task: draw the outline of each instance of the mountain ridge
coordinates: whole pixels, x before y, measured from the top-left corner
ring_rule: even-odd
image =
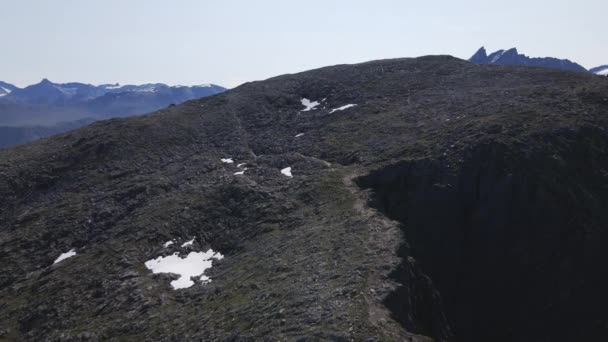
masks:
[[[511,48],[507,50],[498,50],[490,54],[489,55],[483,46],[477,50],[469,60],[474,63],[481,64],[521,65],[557,69],[570,71],[597,73],[594,71],[602,67],[599,67],[588,70],[584,67],[567,59],[562,59],[551,57],[529,57],[524,54],[520,54],[516,48]]]
[[[283,340],[538,341],[603,340],[608,337],[605,314],[607,277],[604,268],[607,218],[608,80],[584,73],[503,65],[477,65],[445,55],[334,66],[248,83],[218,95],[191,101],[144,116],[102,121],[74,131],[0,151],[0,237],[0,296],[4,301],[0,316],[0,338],[38,341],[67,340]],[[175,275],[152,273],[145,263],[161,257],[181,257],[210,250],[223,254],[205,275],[211,282],[192,277],[193,286],[176,291],[170,284]],[[60,257],[72,251],[74,256],[55,264]]]
[[[188,86],[171,86],[161,83],[153,83],[137,85],[132,85],[106,84],[95,86],[95,85],[76,82],[60,83],[55,83],[45,78],[38,83],[21,88],[12,86],[11,93],[3,97],[0,101],[6,102],[30,104],[43,104],[50,105],[59,104],[63,105],[70,104],[79,104],[86,101],[92,100],[110,93],[141,92],[154,92],[161,88],[180,89],[208,89],[210,94],[225,90],[225,88],[212,84]]]
[[[10,87],[11,91],[0,94],[0,127],[5,134],[0,139],[0,148],[10,146],[78,127],[97,120],[150,113],[173,104],[179,104],[188,100],[212,95],[225,91],[225,88],[212,84],[192,86],[170,86],[160,83],[137,85],[94,85],[75,82],[65,83],[54,83],[44,78],[41,82],[24,88]]]

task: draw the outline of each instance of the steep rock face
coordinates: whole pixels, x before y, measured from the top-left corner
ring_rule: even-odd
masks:
[[[606,137],[608,102],[608,80],[593,75],[495,65],[477,65],[445,56],[336,66],[250,83],[230,91],[140,117],[99,122],[82,129],[0,152],[0,306],[0,337],[9,340],[261,340],[480,340],[489,336],[504,338],[473,322],[478,319],[497,329],[516,323],[512,335],[532,342],[542,330],[521,318],[535,318],[553,308],[544,320],[554,341],[581,335],[597,341],[607,338],[605,313],[594,309],[608,304],[599,290],[606,273],[599,268],[606,231]],[[176,291],[170,286],[171,274],[153,274],[143,264],[158,257],[210,249],[224,254],[207,273],[211,282]],[[573,317],[569,309],[586,310],[571,324],[560,324]],[[73,249],[77,254],[54,265],[58,257]],[[505,293],[521,299],[508,302]],[[498,323],[491,317],[510,318]]]
[[[608,227],[608,187],[606,183],[608,136],[604,131],[584,130],[579,132],[565,131],[535,141],[528,151],[520,151],[504,144],[489,143],[464,153],[464,162],[455,170],[440,162],[424,160],[393,165],[361,178],[360,185],[374,189],[375,195],[373,206],[400,222],[409,243],[408,254],[415,256],[420,266],[433,280],[441,295],[457,341],[534,341],[601,340],[606,334],[606,328],[597,322],[605,320],[602,305],[608,301],[605,289],[608,284],[608,273],[600,271],[608,256],[603,244],[607,237],[604,227]],[[552,146],[552,154],[547,153],[546,145]],[[555,330],[550,327],[569,327]]]
[[[474,63],[483,64],[487,63],[488,59],[487,51],[486,51],[485,47],[482,47],[468,60]]]

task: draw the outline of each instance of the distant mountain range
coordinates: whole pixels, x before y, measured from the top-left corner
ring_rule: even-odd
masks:
[[[226,89],[216,85],[208,84],[197,86],[170,86],[161,83],[138,85],[102,85],[98,86],[80,83],[71,83],[59,84],[43,79],[40,83],[28,86],[22,89],[8,83],[0,82],[0,104],[23,105],[37,105],[62,107],[69,106],[77,106],[81,109],[105,116],[117,116],[130,115],[134,112],[142,112],[133,108],[133,101],[138,102],[145,99],[147,103],[153,102],[159,105],[168,105],[172,103],[180,103],[190,99],[204,97],[222,92]],[[103,104],[108,105],[112,104],[111,112],[107,111]],[[123,106],[116,106],[117,99],[121,99]]]
[[[44,78],[40,83],[21,88],[5,82],[0,82],[0,148],[33,140],[79,127],[95,121],[115,117],[121,117],[144,114],[164,108],[172,104],[179,104],[189,100],[209,96],[223,92],[225,88],[212,84],[193,86],[170,86],[161,83],[138,85],[107,84],[98,86],[81,83],[55,83]]]
[[[552,57],[547,57],[535,58],[520,54],[516,48],[512,48],[507,50],[498,50],[488,55],[487,51],[483,46],[468,60],[470,61],[479,64],[523,65],[527,66],[548,68],[581,72],[587,72],[607,76],[608,74],[608,65],[598,67],[587,70],[586,68],[578,64],[567,59],[560,59]]]

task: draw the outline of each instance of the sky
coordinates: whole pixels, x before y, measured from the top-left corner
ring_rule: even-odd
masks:
[[[445,54],[467,59],[482,45],[490,51],[515,47],[521,52],[534,57],[551,56],[570,59],[588,68],[608,63],[608,0],[533,0],[489,1],[327,0],[292,1],[284,0],[0,0],[0,24],[3,33],[0,38],[0,80],[22,86],[37,83],[44,77],[58,83],[74,81],[96,84],[114,83],[135,84],[158,82],[187,85],[210,83],[233,87],[246,82],[330,65],[362,62],[376,59]]]

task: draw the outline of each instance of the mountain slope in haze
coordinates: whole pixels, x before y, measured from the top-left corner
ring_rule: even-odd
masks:
[[[190,87],[178,86],[171,87],[162,83],[138,85],[129,85],[121,86],[117,84],[113,85],[105,85],[97,86],[75,82],[60,84],[51,82],[47,79],[43,79],[40,83],[28,86],[22,89],[13,88],[11,92],[2,98],[0,102],[7,103],[34,105],[64,106],[69,105],[87,108],[88,102],[96,100],[106,95],[111,94],[127,93],[134,94],[146,94],[152,98],[154,94],[170,89],[173,93],[175,101],[183,102],[183,98],[189,99],[212,95],[224,91],[225,88],[210,84],[201,86],[194,86]]]
[[[71,121],[64,123],[59,123],[47,126],[28,126],[22,127],[4,126],[0,126],[0,148],[10,147],[17,144],[21,144],[36,140],[56,134],[83,127],[95,121],[91,119],[80,119],[82,120]]]
[[[444,55],[334,66],[250,83],[217,95],[171,107],[149,115],[98,122],[81,129],[0,152],[0,339],[29,341],[82,340],[186,341],[321,340],[346,341],[602,341],[608,339],[607,288],[608,190],[608,79],[582,73],[501,65],[478,65]],[[210,260],[204,272],[167,269],[153,274],[168,261],[191,260],[210,250],[224,256]],[[190,283],[188,288],[174,289],[174,281]]]
[[[139,85],[106,85],[96,86],[88,84],[76,83],[57,84],[45,79],[39,83],[21,89],[8,85],[4,87],[10,91],[0,97],[0,126],[6,134],[0,142],[0,147],[14,145],[82,126],[93,121],[115,117],[123,117],[148,113],[158,110],[173,104],[179,104],[188,100],[205,97],[222,92],[226,89],[212,84],[197,86],[168,86],[163,83]],[[0,91],[4,88],[0,86]]]
[[[208,96],[220,93],[227,89],[215,85],[193,86],[188,87],[184,86],[177,86],[171,87],[161,84],[143,86],[134,89],[127,86],[123,87],[129,90],[121,91],[113,91],[91,100],[86,103],[85,107],[87,112],[93,113],[98,117],[106,118],[115,117],[121,117],[148,113],[168,106],[172,104],[179,104],[192,99],[202,98]]]
[[[587,69],[580,65],[569,60],[550,57],[532,58],[518,52],[516,48],[512,48],[507,50],[499,50],[488,55],[484,47],[482,47],[468,60],[470,61],[479,64],[519,65],[539,67],[582,72],[587,72]]]

